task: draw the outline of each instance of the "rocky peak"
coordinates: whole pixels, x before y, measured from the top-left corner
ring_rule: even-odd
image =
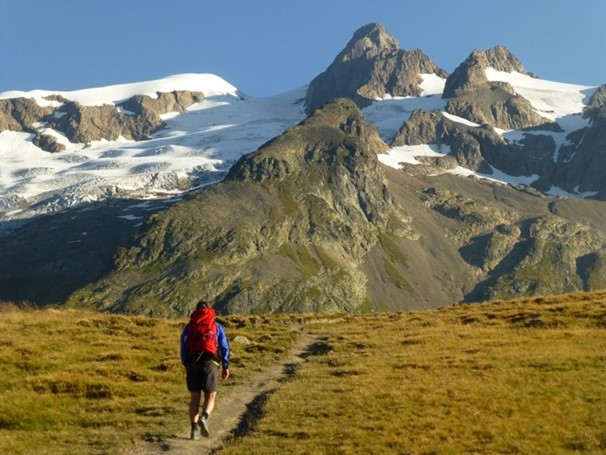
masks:
[[[365,300],[367,279],[358,267],[367,255],[381,240],[381,232],[408,232],[408,219],[397,209],[383,169],[379,164],[377,152],[388,149],[373,127],[366,124],[359,108],[350,99],[338,99],[318,109],[307,119],[238,161],[224,180],[154,216],[137,245],[119,255],[116,265],[120,271],[133,270],[146,285],[133,288],[127,300],[118,304],[132,309],[138,298],[151,299],[163,306],[168,304],[156,291],[179,269],[179,288],[207,296],[221,312],[258,311],[322,311],[361,307]],[[179,307],[189,305],[189,297],[176,291],[166,296]],[[158,266],[162,276],[149,279],[144,269]],[[114,296],[103,295],[103,302],[113,302]]]
[[[343,61],[354,60],[360,58],[365,58],[369,59],[382,55],[388,55],[398,51],[400,48],[398,41],[390,34],[386,30],[381,24],[371,23],[357,30],[345,48],[336,59]]]
[[[464,62],[460,64],[448,78],[444,89],[443,98],[451,98],[455,96],[458,91],[467,91],[472,90],[481,86],[486,86],[488,82],[484,71],[489,68],[505,72],[518,72],[522,74],[529,74],[518,59],[504,46],[496,46],[486,51],[474,50]]]
[[[406,51],[400,48],[398,41],[379,24],[369,24],[356,31],[347,45],[337,56],[330,66],[310,83],[306,97],[306,109],[309,114],[327,102],[340,97],[352,98],[361,108],[367,105],[373,100],[389,94],[395,96],[419,96],[421,92],[420,85],[422,81],[421,74],[435,74],[445,78],[448,74],[438,67],[420,50]]]
[[[518,59],[504,46],[498,45],[484,52],[484,60],[486,61],[487,67],[493,68],[499,71],[510,72],[518,72],[522,74],[529,74]]]
[[[510,84],[503,82],[488,81],[485,70],[489,68],[505,72],[517,72],[523,74],[530,75],[515,56],[503,46],[497,46],[486,51],[474,50],[470,55],[447,79],[442,98],[449,99],[446,109],[448,113],[463,117],[473,122],[503,129],[522,129],[526,128],[560,130],[559,126],[536,112],[528,100],[518,95]]]
[[[386,152],[389,147],[383,141],[374,127],[366,124],[360,110],[351,100],[342,98],[327,104],[313,113],[310,117],[262,147],[256,152],[242,157],[231,169],[225,180],[242,180],[277,184],[283,181],[289,186],[294,180],[301,191],[319,192],[323,186],[327,193],[339,193],[341,202],[351,200],[352,192],[358,194],[352,201],[352,205],[359,206],[369,219],[383,218],[378,214],[385,208],[387,192],[377,158],[377,153]],[[302,188],[311,186],[307,191]]]

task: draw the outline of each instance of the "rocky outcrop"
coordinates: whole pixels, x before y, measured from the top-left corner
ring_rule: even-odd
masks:
[[[486,124],[506,130],[531,128],[535,129],[546,128],[556,131],[560,131],[559,125],[539,115],[532,107],[529,101],[522,97],[517,95],[509,84],[501,82],[491,82],[487,80],[486,69],[491,68],[501,71],[528,74],[518,59],[504,47],[498,46],[486,51],[476,50],[448,77],[442,97],[448,99],[446,111],[454,115],[460,116],[479,124]]]
[[[478,124],[487,124],[504,130],[521,129],[527,129],[561,131],[557,123],[541,116],[536,112],[528,100],[515,94],[512,87],[508,84],[500,82],[492,82],[469,91],[458,92],[457,96],[449,99],[446,108],[447,112],[464,118]]]
[[[181,113],[185,112],[188,107],[196,103],[204,101],[204,96],[202,92],[180,91],[173,91],[171,92],[157,93],[157,97],[153,98],[145,95],[137,95],[119,104],[122,109],[133,113],[137,116],[147,113],[152,113],[159,116],[166,113],[175,112]]]
[[[379,24],[369,24],[356,31],[347,45],[339,54],[328,68],[311,82],[308,89],[305,102],[307,112],[310,113],[322,105],[336,98],[345,97],[352,99],[361,107],[368,105],[373,100],[387,95],[398,96],[417,96],[421,94],[421,74],[435,74],[445,79],[447,73],[438,67],[420,50],[407,51],[401,48],[396,39]]]
[[[77,103],[66,101],[49,120],[49,127],[63,132],[72,143],[86,143],[103,139],[114,140],[121,136],[127,139],[139,141],[150,138],[153,133],[164,127],[164,122],[159,115],[170,112],[184,112],[187,107],[204,99],[203,93],[194,92],[176,92],[158,93],[157,99],[144,95],[137,95],[117,105],[89,106],[83,106]]]
[[[0,131],[8,130],[18,132],[22,131],[31,132],[34,130],[34,124],[53,112],[52,108],[39,106],[33,99],[23,98],[15,98],[11,99],[0,99]]]
[[[601,255],[606,239],[603,234],[592,229],[583,223],[570,222],[556,217],[541,217],[532,221],[526,229],[528,235],[520,244],[519,250],[525,250],[521,260],[514,265],[510,271],[498,275],[482,297],[486,299],[505,299],[521,295],[537,295],[558,294],[592,288],[591,280],[595,280],[594,284],[602,283],[606,274],[606,268]]]
[[[438,112],[430,112],[419,110],[414,112],[404,124],[395,137],[393,142],[393,146],[428,144],[443,144],[450,147],[450,154],[460,166],[486,174],[492,174],[491,165],[510,175],[551,175],[554,169],[553,154],[556,147],[552,137],[528,134],[516,144],[509,144],[490,127],[486,125],[474,127],[452,121]]]
[[[518,59],[506,48],[502,46],[497,46],[486,51],[474,50],[464,62],[459,65],[449,77],[446,82],[443,94],[443,98],[451,98],[456,96],[458,92],[462,92],[471,91],[486,86],[487,82],[485,71],[488,68],[493,68],[499,71],[508,72],[517,72],[523,74],[529,74]]]
[[[584,116],[594,120],[601,118],[603,119],[606,118],[606,83],[598,88],[591,97],[590,100],[585,109]]]
[[[183,112],[190,106],[203,100],[204,96],[201,92],[175,91],[167,93],[158,93],[156,98],[144,95],[137,95],[117,105],[84,106],[59,96],[46,97],[48,101],[54,101],[60,107],[40,107],[33,98],[17,98],[0,100],[0,130],[25,131],[34,134],[33,143],[46,151],[57,152],[66,148],[54,138],[44,133],[45,128],[50,128],[64,134],[71,143],[88,143],[102,139],[115,140],[121,136],[130,140],[140,140],[149,139],[153,133],[165,127],[160,115],[171,112]]]

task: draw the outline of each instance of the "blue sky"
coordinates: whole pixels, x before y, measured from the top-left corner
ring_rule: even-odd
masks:
[[[544,79],[587,85],[606,84],[606,0],[371,0],[67,0],[0,0],[3,23],[0,29],[0,92],[11,90],[69,90],[149,80],[180,73],[215,73],[248,95],[263,96],[277,94],[305,84],[327,67],[359,27],[372,22],[382,23],[398,40],[403,49],[420,48],[439,66],[451,73],[474,49],[487,49],[498,44],[507,46],[522,62],[527,69]]]

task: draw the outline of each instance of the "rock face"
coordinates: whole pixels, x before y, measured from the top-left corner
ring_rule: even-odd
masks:
[[[461,74],[484,74],[483,66],[490,60],[485,54],[476,51],[469,59],[471,66],[461,65],[449,79],[450,93],[454,93],[454,97],[448,100],[446,111],[467,120],[474,120],[480,126],[469,126],[465,123],[452,121],[439,112],[415,111],[403,125],[393,140],[393,145],[443,144],[450,147],[449,159],[454,158],[458,165],[486,174],[492,174],[492,167],[513,176],[538,176],[531,186],[546,193],[554,185],[571,193],[585,193],[599,200],[606,200],[606,181],[603,177],[603,171],[606,167],[606,109],[606,85],[595,90],[582,116],[590,120],[589,126],[568,134],[564,145],[557,145],[553,136],[541,132],[547,130],[560,132],[559,126],[538,115],[527,101],[514,94],[513,90],[506,84],[482,81],[480,77],[469,77],[463,84]],[[526,130],[517,141],[508,142],[494,131],[498,127],[509,129]],[[445,159],[431,161],[431,165],[448,169],[453,167],[452,163]],[[499,67],[505,70],[521,70],[510,57],[508,66],[502,63]],[[460,81],[456,89],[453,81]]]
[[[32,125],[53,112],[53,108],[41,107],[32,99],[24,98],[14,98],[12,99],[0,99],[0,131],[8,130],[13,131],[33,131]]]
[[[486,124],[506,130],[541,127],[559,131],[559,127],[548,119],[540,116],[526,99],[517,95],[509,84],[501,82],[491,82],[487,80],[485,69],[491,68],[505,72],[517,72],[523,74],[528,74],[518,59],[504,47],[498,46],[486,51],[475,50],[447,79],[443,94],[443,98],[449,99],[446,109],[448,113],[462,117],[479,124]]]
[[[525,227],[526,236],[518,245],[519,249],[524,248],[526,254],[509,272],[500,274],[488,288],[482,297],[493,299],[509,299],[518,295],[555,294],[567,292],[573,289],[588,289],[593,278],[605,276],[606,270],[600,256],[606,239],[602,233],[595,232],[584,223],[571,222],[555,217],[548,216],[535,219]]]
[[[596,285],[601,286],[606,275],[602,253],[606,238],[602,223],[603,217],[596,223],[597,229],[586,222],[585,216],[602,203],[582,201],[553,202],[549,208],[551,213],[538,210],[531,216],[523,214],[533,203],[532,198],[509,199],[506,205],[486,203],[485,198],[433,186],[423,191],[421,198],[426,205],[446,220],[457,222],[449,231],[449,238],[458,245],[462,258],[478,272],[482,271],[485,275],[464,298],[468,301],[508,299],[521,295],[533,295],[565,293],[573,290],[594,289]],[[572,206],[579,216],[583,211],[583,221],[576,221],[568,217]],[[541,205],[540,201],[534,198],[536,207]],[[448,222],[443,221],[444,226],[449,226]]]
[[[20,98],[0,100],[0,130],[23,131],[34,134],[33,143],[42,149],[51,152],[58,152],[66,148],[57,142],[55,138],[44,133],[45,128],[51,128],[64,134],[71,143],[88,143],[102,139],[115,140],[121,136],[130,140],[140,140],[149,139],[153,133],[164,127],[164,123],[159,115],[171,112],[183,112],[191,105],[202,101],[204,97],[201,92],[175,91],[167,93],[158,93],[156,98],[142,95],[135,96],[117,105],[84,106],[57,96],[51,96],[46,99],[58,103],[60,107],[40,107],[34,99]]]
[[[306,109],[309,114],[325,103],[339,97],[347,97],[353,100],[361,107],[368,105],[374,99],[383,97],[388,94],[395,96],[417,96],[421,94],[420,85],[422,81],[421,74],[435,74],[445,79],[447,73],[438,67],[420,50],[404,51],[400,46],[396,39],[379,24],[369,24],[356,31],[344,50],[338,55],[330,66],[310,83],[306,97]]]
[[[595,193],[595,197],[602,200],[606,200],[606,180],[603,175],[606,168],[606,85],[602,85],[593,95],[584,112],[584,117],[590,119],[590,126],[569,136],[570,145],[563,147],[558,156],[558,167],[553,180],[555,184],[569,191],[591,192]]]
[[[204,295],[221,311],[230,312],[355,310],[365,304],[367,278],[359,269],[363,256],[380,243],[380,236],[399,236],[407,231],[407,220],[395,208],[377,157],[387,146],[372,127],[366,125],[360,111],[351,100],[339,99],[318,110],[309,118],[236,163],[224,181],[154,217],[145,233],[131,249],[120,252],[116,264],[118,270],[99,285],[109,293],[90,293],[97,285],[74,294],[71,303],[132,312],[143,311],[167,314],[189,311],[193,296]],[[129,275],[128,285],[121,279]]]
[[[551,137],[538,135],[527,135],[516,144],[509,144],[488,125],[484,125],[476,127],[469,126],[450,120],[440,113],[419,110],[414,112],[409,119],[398,132],[393,141],[393,146],[428,144],[443,144],[450,147],[450,154],[460,166],[486,174],[492,174],[491,165],[510,175],[550,175],[554,172],[555,164],[552,158],[555,148],[555,143]]]

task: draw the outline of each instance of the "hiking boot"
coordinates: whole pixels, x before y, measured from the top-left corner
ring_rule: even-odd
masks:
[[[201,433],[204,437],[209,437],[210,433],[209,432],[208,420],[207,417],[203,416],[199,419],[198,423]]]
[[[193,425],[191,430],[190,437],[191,440],[196,440],[200,439],[201,435],[200,429],[196,426],[198,425]]]

